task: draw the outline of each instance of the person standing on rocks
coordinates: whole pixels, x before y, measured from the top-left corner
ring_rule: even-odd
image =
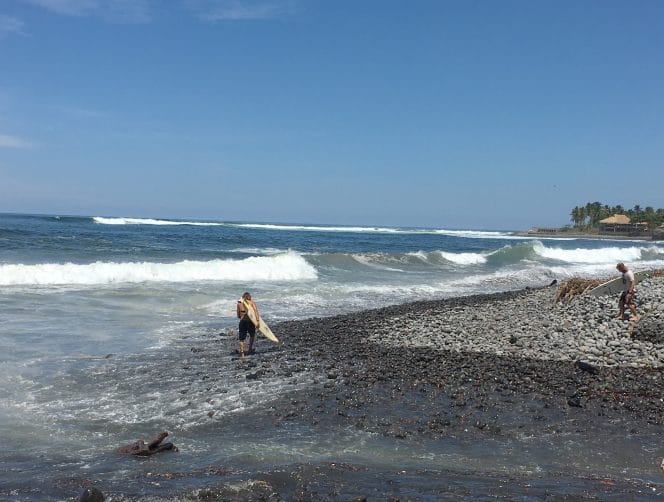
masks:
[[[619,315],[617,316],[620,320],[624,318],[625,307],[629,308],[632,314],[630,320],[635,321],[638,319],[635,303],[634,302],[636,294],[636,279],[633,271],[629,270],[622,262],[617,264],[616,269],[622,273],[622,279],[623,289],[619,301]]]
[[[244,358],[245,350],[245,341],[248,333],[249,337],[249,348],[248,353],[250,354],[254,353],[254,347],[256,331],[256,328],[260,326],[260,316],[257,305],[253,301],[249,292],[245,292],[237,303],[236,310],[239,320],[239,348],[240,356]],[[256,320],[256,325],[252,321],[249,315],[248,308],[252,309]]]

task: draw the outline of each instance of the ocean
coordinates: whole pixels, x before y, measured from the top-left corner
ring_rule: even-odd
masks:
[[[664,244],[655,242],[523,237],[511,231],[354,226],[307,225],[127,218],[0,214],[0,374],[0,496],[12,500],[60,500],[73,495],[86,480],[103,480],[104,488],[138,495],[170,496],[176,488],[166,482],[144,482],[150,472],[189,472],[176,491],[203,485],[209,466],[231,465],[248,470],[297,462],[343,461],[397,469],[399,465],[425,469],[432,462],[447,469],[484,464],[488,456],[499,459],[505,472],[529,470],[540,461],[532,456],[463,449],[454,445],[418,446],[394,455],[394,445],[385,439],[347,431],[276,428],[266,426],[265,407],[281,395],[311,386],[316,376],[251,382],[234,368],[229,350],[235,346],[235,303],[244,291],[250,291],[267,323],[333,315],[406,302],[542,286],[574,276],[602,277],[616,274],[615,264],[621,260],[634,270],[664,268]],[[135,439],[151,437],[160,430],[168,430],[182,452],[161,462],[136,463],[112,454],[114,448]],[[181,362],[192,357],[192,348],[213,338],[218,338],[225,356],[214,384],[196,378],[196,370]]]

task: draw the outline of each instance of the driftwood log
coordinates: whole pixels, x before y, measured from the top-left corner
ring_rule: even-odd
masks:
[[[127,454],[135,456],[147,456],[166,450],[178,451],[177,447],[171,442],[164,443],[161,442],[168,436],[168,432],[160,432],[148,443],[142,440],[138,440],[132,443],[120,447],[115,450],[119,453]]]
[[[577,295],[583,294],[590,290],[611,279],[612,278],[594,279],[572,278],[561,283],[556,293],[554,300],[555,302],[564,301],[568,302]],[[654,277],[660,277],[664,276],[664,269],[657,269],[647,273]]]
[[[564,301],[568,302],[576,296],[584,293],[605,282],[607,282],[603,279],[593,279],[573,278],[561,283],[557,290],[554,300],[555,302]]]

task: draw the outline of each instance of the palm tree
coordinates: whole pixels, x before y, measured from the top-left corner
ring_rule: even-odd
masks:
[[[580,225],[584,225],[586,221],[588,215],[586,210],[585,207],[580,207],[579,210],[579,214],[580,222],[579,220]]]
[[[585,206],[584,208],[586,217],[590,218],[590,223],[592,223],[592,205],[589,201]]]
[[[580,216],[579,212],[580,208],[576,205],[572,210],[570,214],[570,218],[573,223],[575,227],[578,227],[580,223]]]
[[[597,226],[600,220],[612,214],[623,214],[628,216],[634,223],[643,221],[647,222],[649,227],[652,228],[664,224],[664,208],[655,209],[651,206],[647,206],[644,210],[637,204],[631,209],[627,210],[621,205],[612,206],[604,205],[596,201],[594,202],[589,202],[584,206],[575,206],[570,213],[570,217],[575,227],[592,226]]]
[[[638,218],[641,212],[641,208],[638,204],[634,206],[633,210],[637,218]]]
[[[649,228],[653,228],[657,226],[657,216],[653,207],[649,206],[647,206],[644,210],[642,219],[647,222]]]
[[[601,214],[602,204],[597,201],[586,204],[586,212],[590,220],[590,224],[595,227],[601,218]]]

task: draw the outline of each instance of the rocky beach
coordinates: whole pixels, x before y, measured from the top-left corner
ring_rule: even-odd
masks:
[[[278,421],[304,418],[324,424],[333,417],[355,427],[406,440],[430,440],[467,433],[484,439],[528,433],[535,435],[554,433],[562,438],[572,432],[582,437],[613,441],[616,435],[660,434],[664,419],[664,311],[664,277],[648,279],[639,285],[640,322],[636,323],[616,320],[616,297],[578,296],[568,303],[554,302],[555,287],[403,305],[341,317],[280,325],[289,347],[300,347],[299,355],[288,353],[284,357],[298,364],[315,365],[324,388],[319,393],[297,401],[285,410],[277,410]],[[657,477],[664,445],[653,443],[652,474]],[[643,485],[644,495],[661,495],[664,484],[650,489]]]
[[[204,338],[191,348],[192,360],[181,362],[193,378],[213,382],[217,373],[231,370],[251,386],[267,385],[272,378],[290,378],[292,390],[251,416],[256,428],[288,431],[305,426],[324,439],[329,430],[361,431],[385,442],[394,457],[390,468],[341,457],[327,462],[300,462],[249,469],[209,466],[205,488],[195,488],[175,498],[193,500],[259,499],[282,500],[481,500],[493,499],[548,500],[654,500],[664,496],[664,474],[659,470],[664,450],[661,440],[664,422],[663,333],[664,277],[655,277],[639,283],[639,323],[615,320],[616,298],[577,296],[567,303],[555,302],[556,286],[408,304],[339,316],[281,323],[273,327],[285,344],[280,348],[261,341],[262,353],[243,359],[227,355],[235,345],[234,335]],[[401,451],[422,448],[438,452],[428,464],[412,464]],[[463,464],[441,462],[447,448],[466,459]],[[163,476],[161,482],[201,475],[182,472]],[[216,420],[216,400],[207,398],[209,420]],[[403,469],[394,469],[394,459],[404,455]],[[203,399],[205,392],[190,395],[191,399]],[[232,427],[222,418],[217,427]],[[218,361],[230,357],[225,368]]]

